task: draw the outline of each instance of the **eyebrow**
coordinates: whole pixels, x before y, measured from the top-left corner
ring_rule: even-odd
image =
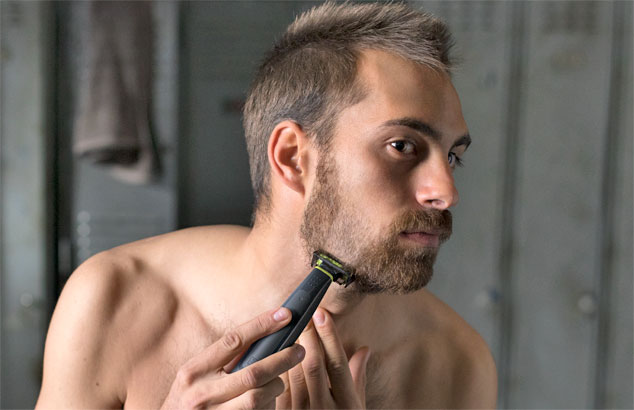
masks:
[[[398,126],[403,126],[411,128],[430,137],[436,141],[441,141],[441,134],[434,128],[425,122],[409,117],[405,117],[403,118],[393,119],[383,123],[381,127]],[[451,148],[453,148],[464,145],[466,150],[472,142],[471,135],[467,133],[456,139]]]

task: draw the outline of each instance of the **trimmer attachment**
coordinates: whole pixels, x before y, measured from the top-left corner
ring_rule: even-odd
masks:
[[[253,343],[232,371],[235,372],[272,354],[292,345],[297,339],[309,321],[332,282],[347,286],[354,280],[354,275],[345,269],[344,265],[333,257],[321,251],[315,251],[310,264],[313,268],[308,275],[292,293],[282,306],[288,308],[292,313],[291,322],[284,328]]]
[[[342,263],[336,260],[334,257],[330,256],[324,252],[320,252],[314,251],[311,264],[314,268],[319,269],[324,273],[330,277],[332,281],[337,283],[346,287],[354,280],[354,274],[349,273],[344,267]]]

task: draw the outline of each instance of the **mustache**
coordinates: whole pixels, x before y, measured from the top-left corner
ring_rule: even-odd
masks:
[[[398,217],[394,220],[390,228],[391,233],[395,235],[405,232],[425,232],[439,235],[440,241],[445,241],[451,236],[452,230],[452,213],[448,210],[443,210],[431,209],[429,210],[409,211]]]

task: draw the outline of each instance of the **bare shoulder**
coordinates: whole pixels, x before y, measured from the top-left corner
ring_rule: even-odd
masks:
[[[157,341],[169,326],[177,301],[171,289],[148,264],[146,256],[142,254],[137,255],[136,245],[132,244],[101,253],[84,262],[69,278],[58,301],[49,329],[45,348],[43,381],[37,408],[59,408],[66,407],[89,408],[121,407],[125,400],[126,378],[142,351]]]
[[[72,274],[65,286],[55,309],[46,340],[42,389],[37,404],[38,408],[120,408],[128,398],[128,388],[138,381],[138,370],[159,358],[178,360],[166,346],[173,345],[175,335],[201,328],[185,284],[192,282],[200,267],[219,262],[219,255],[228,254],[230,248],[244,236],[247,228],[223,226],[186,229],[130,243],[96,255],[85,262]]]
[[[433,379],[436,384],[433,388],[437,395],[433,401],[433,407],[452,408],[495,408],[497,399],[497,372],[495,363],[487,343],[480,334],[449,306],[426,289],[411,296],[410,305],[415,304],[418,308],[411,311],[425,312],[414,319],[419,326],[421,343],[418,347],[424,351],[420,356],[425,365],[418,368],[424,368],[423,383]]]

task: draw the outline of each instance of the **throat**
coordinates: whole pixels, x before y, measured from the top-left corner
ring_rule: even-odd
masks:
[[[368,309],[368,296],[355,291],[351,288],[345,288],[341,285],[333,283],[324,297],[320,305],[331,313],[334,317],[342,317],[353,316],[363,308]]]

